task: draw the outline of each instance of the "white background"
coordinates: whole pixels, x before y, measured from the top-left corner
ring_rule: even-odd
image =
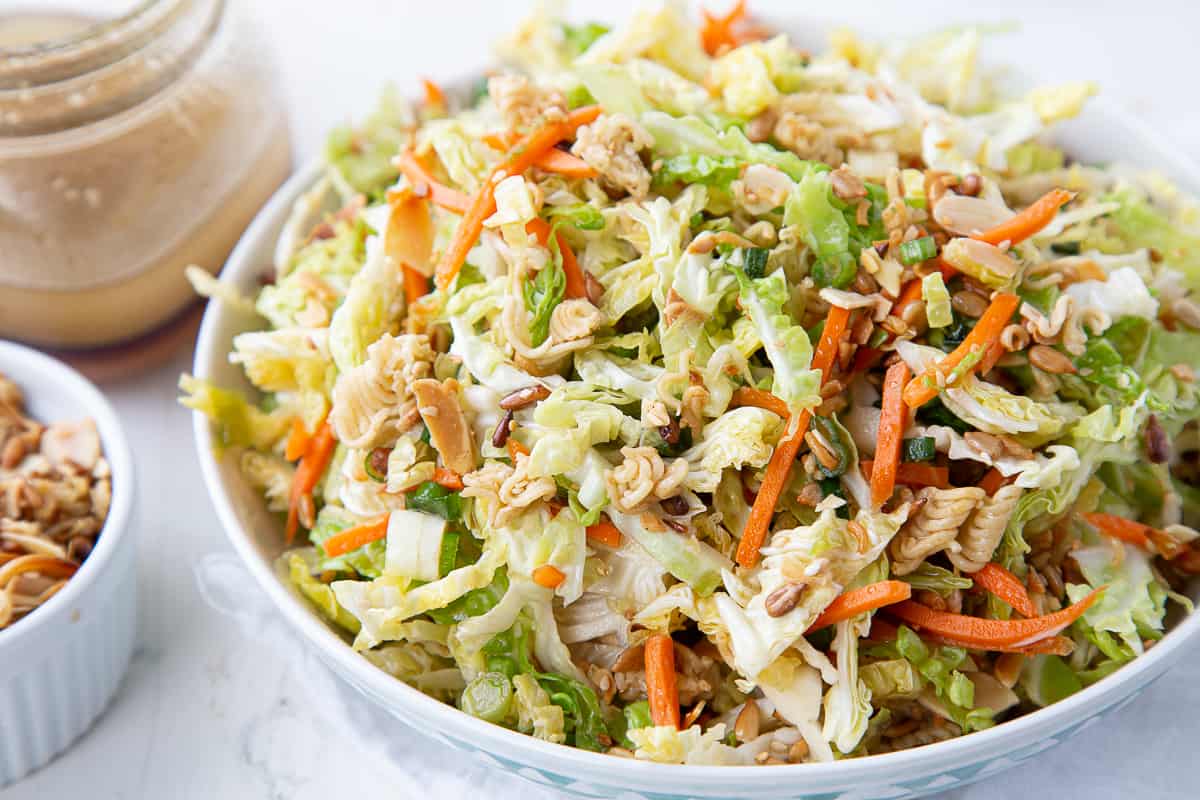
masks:
[[[453,762],[419,787],[316,712],[308,668],[264,632],[249,635],[201,601],[193,570],[205,555],[230,552],[202,488],[191,441],[189,416],[174,403],[176,375],[189,366],[190,352],[160,370],[104,387],[122,415],[139,465],[141,638],[134,664],[113,708],[77,747],[46,769],[4,792],[1,800],[85,797],[101,800],[148,798],[293,798],[297,800],[429,796],[449,800],[469,795],[455,784]],[[992,39],[991,54],[1047,81],[1092,78],[1186,153],[1200,154],[1200,118],[1194,85],[1199,64],[1194,42],[1200,23],[1200,3],[1057,3],[1016,0],[1001,2],[808,3],[759,0],[751,6],[780,16],[840,20],[878,30],[910,32],[961,22],[1017,22],[1021,29]],[[445,81],[487,62],[490,40],[510,27],[526,6],[524,2],[467,2],[463,0],[243,0],[257,18],[281,73],[299,159],[318,152],[325,129],[367,109],[384,81],[415,93],[417,74]],[[957,800],[981,800],[1046,795],[1058,798],[1195,798],[1194,754],[1200,731],[1200,667],[1187,663],[1149,689],[1137,703],[1028,765],[947,797]],[[633,6],[630,0],[574,3],[575,16],[613,19]]]

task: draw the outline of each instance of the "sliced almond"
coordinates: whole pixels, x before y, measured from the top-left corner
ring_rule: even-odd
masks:
[[[933,208],[933,220],[950,232],[963,236],[990,229],[1011,219],[1014,215],[1012,211],[1000,204],[977,197],[950,193],[943,196]]]
[[[410,385],[417,400],[418,411],[429,430],[431,441],[446,467],[460,474],[465,474],[475,470],[476,458],[471,429],[459,400],[457,380],[449,379],[443,382],[432,379],[421,379]]]

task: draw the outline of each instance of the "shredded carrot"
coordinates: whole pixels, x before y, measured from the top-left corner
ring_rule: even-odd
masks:
[[[979,488],[983,489],[988,496],[993,496],[1001,488],[1016,478],[1010,477],[1005,477],[996,467],[992,467],[979,482]]]
[[[1061,207],[1074,198],[1074,193],[1061,189],[1053,189],[1010,219],[990,229],[971,236],[971,238],[994,245],[1000,245],[1007,242],[1011,245],[1026,240],[1046,227],[1054,218]]]
[[[595,178],[598,173],[583,160],[564,150],[554,147],[535,160],[533,165],[544,171],[560,174],[573,178]],[[490,132],[482,135],[483,142],[495,150],[505,151],[517,141],[516,133],[505,134],[497,132]]]
[[[924,487],[929,486],[942,489],[950,488],[948,467],[916,462],[903,462],[897,465],[895,483],[906,486],[915,487]],[[864,460],[860,462],[860,467],[865,477],[872,476],[875,462],[871,460]]]
[[[418,159],[413,151],[409,149],[402,152],[397,158],[395,163],[413,186],[413,192],[419,196],[426,192],[432,202],[442,208],[462,214],[466,212],[470,205],[470,198],[465,194],[438,182]]]
[[[1037,616],[1037,610],[1024,585],[1013,573],[996,563],[990,562],[977,572],[967,575],[977,584],[1005,602],[1024,617],[1032,618]]]
[[[300,417],[293,420],[285,448],[285,459],[289,461],[295,461],[299,459],[307,452],[312,438],[308,433]]]
[[[652,721],[655,726],[670,726],[678,729],[680,722],[680,711],[675,669],[674,644],[672,638],[665,634],[657,634],[646,640],[644,651],[645,680]]]
[[[407,305],[411,306],[422,297],[428,293],[428,279],[418,271],[406,264],[402,264],[403,285]]]
[[[445,290],[457,275],[469,252],[482,231],[484,220],[495,211],[495,185],[506,177],[520,174],[534,164],[538,158],[562,141],[572,137],[578,128],[595,120],[601,112],[600,106],[587,106],[570,112],[566,119],[550,122],[534,130],[519,141],[506,160],[502,162],[474,195],[454,236],[437,267],[436,273],[438,289]]]
[[[346,529],[332,536],[322,544],[322,548],[328,557],[334,558],[358,549],[368,544],[386,538],[389,517],[385,516],[377,520],[358,526]]]
[[[622,535],[620,531],[606,515],[602,515],[599,521],[587,527],[586,534],[588,539],[605,545],[609,547],[616,548],[621,545]]]
[[[509,134],[493,131],[482,134],[481,139],[488,147],[502,152],[507,150],[516,140]]]
[[[915,278],[906,283],[902,288],[901,293],[894,304],[890,313],[892,316],[902,317],[910,305],[921,302],[923,302],[923,280],[919,278]]]
[[[1002,343],[998,340],[993,343],[979,363],[977,371],[979,375],[985,375],[993,369],[1006,351]]]
[[[464,486],[461,475],[453,470],[440,466],[435,468],[433,481],[444,488],[456,491],[461,490]]]
[[[746,0],[738,0],[733,8],[724,16],[713,15],[705,9],[701,10],[703,21],[700,33],[702,46],[709,55],[714,56],[719,54],[723,49],[737,47],[740,41],[735,31],[736,26],[746,19]]]
[[[777,502],[787,482],[792,465],[803,442],[811,416],[807,409],[800,416],[794,429],[777,444],[773,453],[743,532],[736,554],[737,563],[745,568],[753,567],[758,561],[759,551],[766,539]],[[819,341],[810,364],[822,373],[822,383],[829,378],[838,353],[840,340],[847,327],[850,313],[847,309],[831,306]]]
[[[539,585],[549,589],[553,589],[559,586],[566,578],[565,574],[554,566],[549,564],[544,564],[534,569],[532,573],[533,581]]]
[[[834,599],[814,621],[807,632],[812,632],[828,626],[857,616],[863,613],[909,599],[912,593],[910,584],[903,581],[885,580],[845,592]]]
[[[528,456],[530,452],[529,448],[518,441],[510,435],[507,441],[506,446],[511,460],[515,463],[518,455],[523,455]]]
[[[287,544],[291,544],[298,529],[299,517],[299,503],[304,496],[309,496],[327,467],[332,456],[337,442],[330,424],[326,420],[321,423],[311,441],[307,450],[296,469],[289,497],[289,510],[285,532]]]
[[[1098,598],[1104,588],[1100,588],[1071,606],[1047,615],[1017,620],[994,620],[938,611],[912,601],[906,601],[890,606],[888,613],[917,628],[976,649],[986,649],[1009,647],[1026,647],[1049,637],[1055,636],[1081,616]]]
[[[420,80],[424,91],[426,107],[427,106],[444,110],[448,107],[444,92],[438,84],[427,78],[422,77]]]
[[[1132,545],[1145,549],[1150,549],[1151,543],[1149,533],[1155,529],[1145,524],[1111,514],[1095,512],[1080,514],[1084,519],[1106,535]]]
[[[1074,642],[1070,638],[1062,636],[1052,636],[1024,646],[995,646],[987,648],[991,652],[1016,653],[1032,655],[1037,654],[1069,655],[1074,649]],[[878,615],[872,618],[871,627],[865,639],[873,643],[883,643],[895,641],[898,634],[897,626]],[[924,631],[919,637],[928,644],[954,646],[971,648],[968,644]]]
[[[772,393],[749,386],[742,386],[734,391],[730,405],[734,407],[751,406],[770,411],[785,419],[789,417],[790,413],[786,403]]]
[[[947,376],[969,356],[976,354],[982,357],[999,338],[1002,331],[1020,304],[1020,299],[1016,294],[999,293],[994,296],[991,304],[971,331],[957,348],[908,382],[903,394],[905,403],[911,408],[917,408],[935,397],[938,393],[938,375]],[[977,363],[966,372],[973,372],[979,367]]]
[[[597,176],[597,171],[582,159],[566,151],[556,148],[552,148],[535,161],[535,166],[545,171],[562,175],[566,177],[581,179],[593,178]]]
[[[874,464],[871,474],[871,500],[873,508],[878,509],[890,498],[895,487],[897,470],[900,463],[900,455],[903,433],[907,424],[908,412],[903,400],[903,390],[911,373],[904,361],[898,361],[886,371],[883,387],[880,419]]]
[[[586,297],[586,283],[583,273],[573,252],[561,233],[555,233],[556,239],[561,257],[565,279],[564,296],[569,299]],[[527,232],[534,234],[543,246],[547,244],[552,228],[546,221],[538,217],[530,221],[526,226]]]

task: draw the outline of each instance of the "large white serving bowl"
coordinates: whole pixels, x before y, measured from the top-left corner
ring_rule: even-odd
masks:
[[[206,484],[231,543],[284,617],[307,640],[329,667],[372,701],[420,731],[489,763],[540,783],[583,797],[706,798],[812,798],[854,800],[915,797],[976,781],[1030,759],[1130,703],[1188,650],[1200,630],[1200,615],[1187,616],[1142,657],[1094,685],[1057,704],[981,732],[911,750],[831,763],[745,768],[664,765],[611,757],[548,743],[482,721],[439,702],[379,670],[354,651],[275,570],[272,563],[284,548],[279,517],[267,513],[261,496],[244,480],[235,458],[218,458],[208,420],[198,413],[194,418],[196,443]],[[1163,171],[1188,190],[1200,193],[1200,172],[1190,160],[1172,151],[1132,116],[1104,102],[1096,102],[1079,119],[1058,128],[1056,139],[1081,161],[1122,162]],[[256,292],[260,274],[271,264],[275,241],[292,204],[320,176],[321,166],[313,163],[286,183],[257,217],[228,261],[221,277],[246,293]],[[249,389],[239,369],[228,361],[232,337],[261,323],[215,302],[209,306],[200,332],[194,374],[224,386]]]
[[[0,340],[0,373],[16,382],[24,392],[28,415],[44,423],[91,418],[95,421],[112,475],[112,498],[109,513],[92,553],[63,589],[42,606],[0,632],[0,788],[47,763],[81,736],[110,703],[128,666],[136,638],[135,534],[132,521],[135,478],[132,456],[115,412],[98,390],[70,367],[33,349]]]

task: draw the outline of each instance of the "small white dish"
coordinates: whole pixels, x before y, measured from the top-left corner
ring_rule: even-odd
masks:
[[[330,668],[372,701],[421,732],[529,780],[581,797],[675,798],[798,798],[836,800],[913,797],[949,790],[1000,772],[1035,756],[1126,705],[1184,655],[1200,636],[1200,613],[1184,618],[1146,654],[1094,685],[1054,705],[980,732],[915,749],[830,763],[747,768],[665,765],[603,755],[551,744],[482,721],[439,702],[378,669],[351,648],[274,569],[273,562],[284,548],[279,518],[267,512],[262,497],[244,480],[235,459],[218,459],[208,421],[197,412],[193,424],[204,478],[230,542],[284,617],[307,640]],[[1091,104],[1080,118],[1058,128],[1054,138],[1079,160],[1095,162],[1124,161],[1142,168],[1161,170],[1189,192],[1200,193],[1200,168],[1165,144],[1134,116],[1102,100]],[[275,241],[294,201],[320,177],[322,165],[313,162],[287,182],[256,218],[229,259],[221,277],[248,295],[257,291],[260,271],[272,261]],[[226,386],[250,390],[238,367],[227,362],[233,336],[262,323],[215,302],[209,306],[200,331],[194,367],[195,376]]]
[[[0,788],[19,779],[49,762],[89,729],[111,701],[128,666],[136,637],[136,608],[135,543],[132,523],[135,477],[131,453],[115,411],[97,389],[83,377],[61,362],[21,345],[0,340],[0,372],[18,384],[24,393],[28,415],[42,422],[93,418],[112,474],[112,498],[109,513],[91,554],[62,590],[35,611],[0,631]]]

